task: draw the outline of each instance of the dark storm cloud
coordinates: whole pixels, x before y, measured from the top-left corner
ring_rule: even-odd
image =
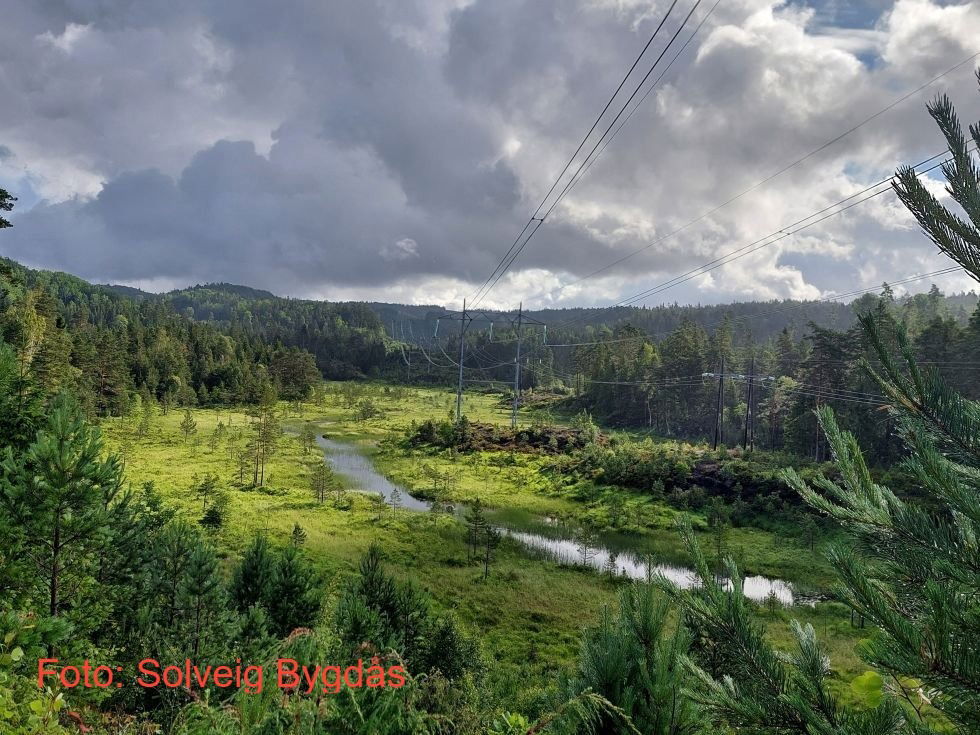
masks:
[[[5,13],[0,32],[0,180],[20,180],[47,199],[18,215],[1,242],[4,253],[36,265],[66,269],[94,279],[169,284],[228,279],[291,294],[454,301],[480,283],[512,240],[667,7],[660,0],[380,0],[339,5],[311,0],[153,3],[100,0],[35,3],[19,0]],[[966,55],[979,27],[976,8],[920,0],[778,4],[765,0],[724,1],[692,48],[535,238],[499,290],[502,303],[522,296],[586,303],[600,302],[663,280],[851,193],[903,162],[930,155],[940,142],[919,98],[765,188],[661,243],[659,239]],[[899,213],[870,210],[794,239],[668,293],[669,300],[715,300],[740,291],[759,296],[816,295],[832,272],[844,280],[893,277],[898,270],[932,262],[933,254]],[[585,284],[559,288],[652,241],[659,243]],[[976,94],[966,69],[949,83],[966,110],[975,109]]]

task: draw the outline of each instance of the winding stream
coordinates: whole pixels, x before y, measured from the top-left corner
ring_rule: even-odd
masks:
[[[431,503],[413,495],[405,488],[390,481],[375,469],[370,459],[353,444],[318,436],[317,442],[334,471],[350,480],[358,491],[381,494],[389,504],[397,491],[399,498],[399,507],[412,511],[422,512],[431,510]],[[623,535],[600,534],[597,546],[590,549],[587,565],[598,570],[608,571],[635,579],[645,579],[652,575],[660,574],[682,588],[689,588],[696,584],[693,571],[685,567],[652,562],[649,555],[640,554]],[[569,530],[549,523],[546,519],[532,519],[527,522],[517,523],[507,514],[488,509],[487,514],[501,532],[513,538],[529,549],[533,549],[558,562],[571,563],[583,563],[578,545],[572,538]],[[773,594],[783,605],[793,605],[794,593],[790,584],[783,580],[757,576],[745,577],[743,584],[745,596],[756,601],[763,601]],[[461,516],[465,509],[457,505],[454,510],[457,517]]]

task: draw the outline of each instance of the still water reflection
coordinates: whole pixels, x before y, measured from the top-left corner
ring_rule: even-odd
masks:
[[[406,488],[393,483],[375,469],[370,459],[352,444],[318,436],[317,440],[333,470],[352,481],[359,491],[381,494],[389,504],[396,498],[399,507],[413,511],[429,511],[432,503],[411,495]],[[585,563],[593,568],[637,579],[644,579],[652,575],[662,575],[683,589],[695,585],[694,571],[684,567],[658,563],[632,549],[622,547],[621,536],[618,544],[605,543],[600,535],[598,544],[590,549]],[[520,528],[497,517],[491,516],[501,532],[515,539],[528,548],[538,551],[559,562],[583,563],[578,543],[559,527],[551,526],[547,533],[528,530],[523,523]],[[744,578],[743,587],[745,595],[752,600],[761,601],[773,596],[786,606],[794,603],[794,594],[790,584],[782,580],[756,576]],[[465,510],[457,505],[455,512],[458,517]]]

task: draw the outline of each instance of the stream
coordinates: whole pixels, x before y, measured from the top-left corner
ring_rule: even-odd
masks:
[[[694,572],[686,567],[653,562],[650,555],[640,553],[634,540],[622,534],[600,533],[595,547],[591,547],[586,565],[598,570],[611,572],[634,579],[644,579],[659,573],[681,588],[689,588],[696,584]],[[399,508],[424,513],[432,508],[430,502],[414,496],[405,488],[390,481],[375,469],[370,458],[352,444],[318,436],[317,441],[332,469],[338,474],[350,480],[358,491],[379,494],[390,504],[396,491],[399,495]],[[570,530],[556,524],[547,519],[506,512],[488,508],[486,514],[500,532],[516,540],[524,546],[558,562],[582,564],[582,556]],[[755,601],[763,601],[773,594],[783,605],[791,605],[795,602],[793,588],[787,581],[759,576],[748,576],[743,581],[744,595]],[[460,518],[466,509],[457,504],[452,512]]]

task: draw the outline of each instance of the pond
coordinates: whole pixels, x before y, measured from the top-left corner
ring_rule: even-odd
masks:
[[[584,564],[596,569],[636,579],[643,579],[660,574],[684,589],[695,585],[695,576],[692,569],[654,561],[649,554],[642,553],[637,542],[621,534],[599,534],[595,545],[590,545],[588,555],[584,558],[578,543],[573,537],[572,530],[553,523],[548,519],[524,518],[516,514],[490,510],[486,513],[498,530],[528,548],[558,562]],[[358,491],[381,494],[390,505],[396,498],[398,506],[407,510],[420,512],[429,511],[432,505],[429,501],[413,496],[407,489],[392,482],[375,469],[369,457],[352,444],[320,436],[317,441],[333,470],[351,481]],[[793,588],[787,581],[759,576],[745,577],[743,584],[745,596],[757,602],[773,596],[786,606],[795,602]],[[460,518],[466,509],[458,505],[453,509],[456,516]]]

